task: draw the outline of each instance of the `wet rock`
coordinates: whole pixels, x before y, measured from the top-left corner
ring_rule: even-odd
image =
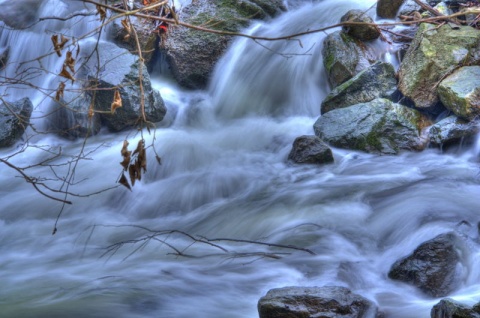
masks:
[[[450,75],[442,81],[438,87],[438,93],[441,101],[445,107],[453,112],[456,116],[471,120],[480,115],[480,66],[468,66],[466,67],[462,67],[456,70]]]
[[[139,83],[139,61],[137,56],[129,53],[126,49],[120,48],[112,43],[104,42],[100,42],[98,51],[100,56],[100,61],[97,63],[96,59],[90,59],[79,72],[80,76],[84,76],[89,79],[90,85],[94,88],[96,88],[94,102],[95,110],[99,110],[107,113],[98,114],[106,126],[112,131],[120,131],[127,128],[135,126],[138,120],[142,115],[140,98],[141,94]],[[166,109],[164,103],[158,91],[154,90],[151,85],[150,77],[145,66],[143,64],[142,73],[142,81],[144,93],[145,109],[146,120],[155,123],[160,121],[165,117]],[[110,108],[114,98],[115,89],[119,91],[122,101],[122,107],[117,109],[114,114],[110,113]],[[85,44],[83,48],[84,55],[88,55],[93,49],[94,43],[89,46]],[[100,65],[100,70],[98,74],[98,84],[95,79],[96,75],[97,65]],[[90,91],[92,98],[94,91]]]
[[[6,66],[8,62],[10,48],[8,47],[0,49],[0,70],[4,69]]]
[[[432,146],[447,147],[453,145],[470,144],[474,141],[476,136],[480,131],[480,122],[476,121],[468,121],[454,116],[450,116],[430,126],[428,135]]]
[[[343,108],[333,110],[321,116],[314,125],[315,135],[331,145],[341,148],[365,151],[370,153],[385,154],[396,154],[402,150],[423,150],[426,146],[426,141],[419,135],[423,128],[432,124],[426,116],[415,110],[392,102],[386,99],[376,99],[370,102],[358,104]]]
[[[1,3],[2,8],[0,11],[0,21],[2,21],[8,26],[15,29],[24,29],[30,26],[38,20],[39,10],[44,1],[40,0],[23,0],[21,1],[5,1]]]
[[[459,251],[461,242],[454,233],[446,233],[438,236],[418,246],[412,254],[398,261],[393,264],[388,275],[391,279],[398,280],[411,284],[417,287],[426,294],[435,297],[442,297],[447,295],[456,289],[461,281],[461,260]]]
[[[413,41],[408,50],[405,57],[402,62],[399,71],[399,90],[408,98],[413,101],[416,107],[431,111],[435,111],[435,107],[438,106],[439,100],[437,93],[438,83],[453,69],[466,63],[473,63],[480,62],[480,30],[467,26],[463,26],[453,30],[449,25],[445,25],[439,28],[434,25],[423,23],[420,26]]]
[[[353,293],[345,287],[286,287],[271,290],[263,297],[258,301],[258,310],[260,318],[303,318],[326,317],[349,318],[358,318],[362,317],[369,318],[377,317],[377,308],[372,302],[358,295]]]
[[[431,318],[480,318],[480,311],[476,310],[473,308],[455,301],[451,299],[442,299],[439,303],[434,306],[431,311]]]
[[[410,15],[414,12],[418,12],[423,11],[422,7],[412,0],[406,0],[400,8],[399,11],[399,15]],[[421,0],[422,3],[428,4],[427,0]]]
[[[293,144],[293,147],[287,159],[296,163],[317,164],[321,164],[332,163],[334,160],[332,152],[330,148],[319,138],[315,136],[303,136],[296,138]]]
[[[12,103],[2,103],[0,106],[0,147],[7,147],[11,146],[20,139],[29,123],[31,114],[33,110],[33,106],[29,98],[24,98],[20,100]]]
[[[390,98],[396,90],[397,79],[396,80],[394,67],[388,63],[377,62],[359,73],[349,80],[338,86],[330,92],[321,104],[321,113],[323,114],[334,109],[341,108],[361,103],[368,102],[380,97],[385,98]]]
[[[341,31],[330,33],[324,40],[322,53],[323,57],[323,63],[330,83],[333,88],[345,82],[375,62],[375,58],[368,48],[359,41],[353,38]]]
[[[343,26],[342,29],[343,31],[352,37],[357,39],[361,41],[368,41],[376,39],[380,36],[380,31],[376,26],[372,25],[351,25],[349,26]],[[374,23],[373,19],[369,16],[362,10],[349,10],[346,14],[341,17],[341,22],[349,22],[370,23]]]
[[[378,16],[378,17],[383,18],[391,19],[395,18],[397,13],[399,9],[405,1],[406,0],[379,0],[377,3],[376,12]]]
[[[166,42],[162,46],[160,52],[165,55],[173,75],[179,84],[187,88],[205,88],[209,80],[216,63],[224,53],[232,38],[194,30],[182,27],[171,27]],[[200,25],[218,30],[237,32],[248,25],[252,19],[263,19],[274,16],[286,9],[281,0],[268,1],[264,0],[243,0],[239,1],[229,0],[218,1],[214,0],[198,0],[188,5],[179,13],[183,21],[195,25]]]

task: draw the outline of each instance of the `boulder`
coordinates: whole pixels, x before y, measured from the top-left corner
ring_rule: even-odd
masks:
[[[181,27],[171,27],[166,40],[162,45],[160,52],[165,55],[173,76],[182,87],[197,89],[206,87],[216,63],[224,53],[233,38]],[[274,16],[281,12],[286,10],[282,0],[269,1],[265,0],[224,0],[220,1],[212,0],[197,0],[184,7],[179,14],[184,22],[218,30],[236,32],[247,26],[252,19],[263,19]]]
[[[33,105],[29,98],[24,98],[12,103],[2,103],[0,106],[0,147],[7,147],[11,146],[20,139],[29,123],[31,114],[33,110]]]
[[[323,58],[323,63],[331,86],[335,87],[345,82],[376,61],[374,55],[364,44],[341,31],[337,31],[330,34],[324,39],[322,52]]]
[[[383,18],[390,19],[394,19],[399,9],[405,1],[406,0],[379,0],[377,3],[376,12],[378,17]]]
[[[42,5],[44,1],[40,0],[24,0],[20,1],[5,1],[1,3],[2,8],[0,11],[0,21],[2,21],[8,26],[15,29],[24,29],[32,25],[38,21],[39,12]]]
[[[420,133],[424,127],[431,125],[429,119],[418,111],[399,104],[394,103],[386,99],[376,99],[370,102],[358,104],[343,108],[333,110],[321,116],[314,125],[315,135],[331,145],[341,148],[365,151],[370,153],[385,154],[396,154],[401,150],[423,150],[426,146],[426,141],[421,137]]]
[[[476,121],[468,121],[454,116],[450,116],[445,118],[431,126],[428,134],[431,145],[442,147],[447,147],[452,145],[467,144],[473,143],[478,133],[480,133],[480,122]]]
[[[447,295],[455,290],[461,282],[461,261],[459,249],[461,249],[461,240],[453,233],[442,234],[418,246],[412,254],[394,263],[391,268],[388,274],[389,278],[411,284],[417,287],[424,293],[433,297],[442,297]]]
[[[331,149],[319,138],[315,136],[302,136],[295,139],[292,149],[287,159],[296,163],[317,164],[321,164],[330,163],[334,161],[333,155]]]
[[[366,23],[365,25],[346,25],[342,27],[343,31],[352,37],[361,41],[368,41],[376,39],[380,36],[380,32],[378,28],[374,25],[366,25],[374,23],[373,19],[369,16],[362,10],[349,10],[346,14],[341,17],[341,23],[347,22]]]
[[[331,91],[324,100],[321,105],[321,113],[323,114],[334,109],[350,106],[356,104],[368,102],[380,97],[385,98],[391,98],[396,90],[397,79],[396,80],[394,67],[390,63],[377,62],[359,73],[349,80],[338,86]]]
[[[410,15],[414,13],[414,12],[418,12],[423,11],[422,7],[412,0],[406,0],[400,8],[398,14],[401,15]],[[426,0],[421,0],[422,3],[428,4],[428,1]],[[389,0],[385,1],[388,2],[388,1]]]
[[[480,312],[474,308],[468,306],[455,301],[451,299],[443,299],[433,307],[431,311],[431,318],[480,318]]]
[[[407,52],[405,57],[402,62],[398,73],[399,77],[399,83],[398,88],[406,97],[413,101],[416,107],[427,110],[434,111],[439,101],[437,93],[437,88],[440,81],[450,72],[457,67],[466,63],[476,63],[480,62],[480,30],[467,26],[462,26],[456,29],[451,28],[448,24],[440,27],[430,24],[422,23],[419,28],[414,39]]]
[[[98,114],[106,126],[112,131],[118,131],[135,126],[139,118],[142,116],[140,99],[141,93],[139,85],[139,57],[130,53],[126,49],[120,48],[113,43],[105,42],[100,42],[98,52],[100,59],[98,63],[95,58],[90,58],[80,71],[79,76],[85,76],[89,81],[91,87],[90,94],[94,101],[95,110],[105,112]],[[164,103],[158,91],[154,90],[151,85],[150,77],[144,64],[142,66],[142,80],[144,96],[146,120],[153,123],[161,121],[165,117],[166,109]],[[114,113],[110,112],[112,103],[114,99],[114,94],[117,89],[122,99],[122,107],[118,108]],[[88,56],[94,48],[95,43],[89,43],[90,45],[85,44],[82,48],[84,56]],[[98,83],[97,80],[97,65],[101,65],[98,72]]]
[[[358,318],[362,317],[369,318],[377,317],[377,308],[372,302],[358,295],[353,293],[348,289],[344,287],[287,287],[271,290],[263,297],[258,301],[258,310],[260,318],[310,318],[319,317]]]
[[[480,66],[466,66],[458,69],[442,81],[438,87],[438,94],[441,101],[446,108],[450,110],[459,117],[472,120],[480,115]]]

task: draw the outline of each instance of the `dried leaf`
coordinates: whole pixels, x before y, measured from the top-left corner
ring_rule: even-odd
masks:
[[[106,19],[106,12],[105,8],[100,5],[96,5],[97,13],[98,14],[100,15],[100,20],[102,21]]]
[[[131,31],[131,25],[129,23],[128,19],[124,19],[120,21],[122,22],[121,23],[127,33],[130,33]]]
[[[129,168],[129,172],[130,180],[132,184],[133,187],[135,183],[135,182],[138,178],[138,170],[136,166],[137,165],[130,165]]]
[[[127,188],[131,191],[131,186],[129,184],[127,179],[123,173],[122,174],[122,175],[119,181],[119,183],[126,187]]]
[[[161,159],[161,157],[157,155],[155,157],[159,165],[161,165],[162,164]]]
[[[61,39],[59,44],[58,39],[58,35],[52,35],[51,39],[53,44],[54,49],[57,54],[60,57],[62,55],[61,51],[69,40],[69,39],[61,35]]]
[[[72,56],[72,52],[70,51],[69,50],[66,54],[66,58],[64,62],[65,65],[70,69],[72,73],[75,73],[75,60]]]
[[[68,79],[72,80],[72,85],[75,80],[74,77],[70,74],[66,68],[66,67],[65,63],[62,68],[62,70],[59,74],[59,76],[61,76]]]
[[[118,90],[115,90],[114,97],[114,99],[111,105],[111,113],[114,114],[117,108],[123,107],[122,106],[122,101],[120,93]]]
[[[147,161],[146,152],[145,148],[142,148],[142,149],[139,153],[137,161],[138,161],[140,168],[142,168],[144,173],[146,172],[147,165]]]
[[[130,166],[131,156],[131,151],[128,150],[128,146],[129,144],[127,140],[124,140],[123,146],[121,152],[121,154],[123,158],[123,161],[120,163],[123,167],[125,172],[126,171],[127,171],[129,164]]]
[[[62,99],[64,95],[65,83],[61,82],[60,82],[56,92],[55,100],[58,101],[60,101],[61,97]]]

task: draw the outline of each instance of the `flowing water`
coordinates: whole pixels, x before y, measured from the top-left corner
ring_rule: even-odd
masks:
[[[257,317],[256,301],[270,289],[286,286],[345,286],[378,304],[387,317],[429,317],[430,308],[439,300],[427,297],[413,287],[388,279],[387,274],[392,263],[413,251],[419,244],[442,233],[457,231],[470,248],[464,252],[461,285],[450,297],[471,305],[480,300],[480,271],[477,227],[480,205],[479,144],[455,153],[441,153],[435,150],[391,156],[377,156],[334,148],[335,164],[321,166],[287,164],[286,159],[296,136],[313,133],[312,125],[319,114],[319,106],[328,89],[321,65],[321,44],[324,33],[301,37],[302,46],[296,41],[255,43],[241,39],[235,42],[217,68],[209,91],[184,92],[158,71],[151,74],[173,117],[152,135],[144,135],[148,145],[153,142],[163,162],[160,167],[149,148],[147,173],[131,192],[122,187],[87,197],[68,197],[74,204],[63,209],[56,236],[51,233],[62,204],[40,195],[13,170],[3,165],[0,169],[0,317]],[[80,194],[93,193],[114,186],[120,172],[121,143],[127,136],[133,145],[140,136],[103,133],[88,139],[83,154],[91,160],[81,160],[75,170],[75,183],[68,190]],[[348,8],[369,8],[375,1],[327,1],[290,1],[290,12],[270,22],[253,25],[248,32],[275,35],[316,28],[335,23]],[[12,44],[13,56],[22,61],[51,51],[49,39],[53,30],[65,30],[80,35],[96,24],[95,17],[79,17],[67,26],[51,20],[24,31],[1,30],[0,48]],[[48,134],[31,141],[37,146],[48,145],[66,154],[79,154],[83,141],[64,141]],[[37,106],[35,123],[41,124],[43,94],[30,89],[1,87],[10,100],[29,95]],[[41,15],[65,15],[75,9],[70,1],[43,1]],[[20,167],[40,161],[47,155],[41,149],[32,147],[11,159]],[[52,77],[34,80],[47,87],[56,80]],[[49,177],[52,171],[43,166],[33,172]],[[299,249],[262,245],[246,241],[295,246]],[[44,67],[58,67],[58,60],[44,61]],[[0,158],[13,153],[15,149],[0,150]],[[11,75],[16,69],[6,69],[1,76]],[[208,241],[217,238],[238,240]]]

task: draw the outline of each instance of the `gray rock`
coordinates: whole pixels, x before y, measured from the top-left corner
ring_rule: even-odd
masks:
[[[405,57],[402,62],[399,71],[399,83],[398,88],[406,97],[413,101],[416,107],[428,110],[433,110],[440,100],[437,94],[437,86],[444,76],[453,70],[457,67],[466,63],[475,63],[480,61],[480,30],[467,26],[463,26],[457,29],[452,29],[448,24],[438,28],[438,26],[423,23],[420,26],[413,41],[408,50]]]
[[[171,27],[167,38],[160,51],[165,55],[173,75],[179,84],[187,88],[205,88],[209,82],[214,66],[226,50],[232,38],[180,27]],[[236,32],[248,25],[252,19],[263,19],[274,16],[280,12],[286,10],[281,0],[268,1],[264,0],[242,0],[238,1],[230,0],[198,0],[188,5],[179,13],[183,21],[195,25],[199,25],[219,30]]]
[[[442,147],[460,144],[469,144],[474,141],[475,137],[480,131],[480,122],[476,121],[468,121],[454,116],[450,116],[436,123],[429,128],[429,140],[432,145]]]
[[[7,147],[11,146],[20,139],[29,123],[31,114],[33,110],[33,106],[29,98],[24,98],[20,100],[12,103],[2,103],[0,106],[0,147]]]
[[[38,18],[39,10],[44,1],[41,0],[24,0],[20,1],[6,1],[1,4],[2,8],[0,11],[0,21],[2,21],[8,26],[15,29],[24,29],[32,25],[37,22]]]
[[[334,161],[333,155],[331,149],[319,138],[315,136],[303,136],[296,138],[293,144],[293,147],[287,159],[296,163],[317,164],[321,164],[330,163]]]
[[[329,112],[321,116],[314,125],[315,134],[330,145],[341,148],[359,150],[372,153],[383,154],[396,154],[401,150],[423,150],[426,146],[426,140],[420,137],[420,133],[424,127],[429,126],[431,123],[426,116],[417,111],[395,103],[385,99],[376,99],[370,102],[358,104],[344,108],[336,109]]]
[[[376,26],[372,25],[350,25],[348,26],[343,26],[342,30],[349,35],[361,41],[368,41],[376,39],[380,36],[380,31]],[[369,16],[362,10],[349,10],[346,14],[341,17],[341,22],[370,23],[374,23],[373,19]]]
[[[391,279],[398,280],[411,284],[417,287],[426,294],[435,297],[442,297],[447,295],[456,289],[460,283],[461,271],[459,267],[461,260],[459,251],[461,242],[454,233],[446,233],[438,236],[418,246],[412,254],[398,261],[393,264],[388,275]]]
[[[11,48],[8,47],[0,49],[0,70],[4,69],[6,66],[8,62],[10,49]]]
[[[395,18],[397,13],[399,9],[405,1],[406,0],[379,0],[377,3],[376,12],[378,16],[378,17],[383,18],[391,19]]]
[[[364,69],[368,67],[376,61],[374,56],[365,45],[341,31],[330,33],[324,40],[322,53],[323,57],[323,63],[330,83],[333,88],[345,82]]]
[[[434,306],[431,311],[431,318],[480,318],[480,313],[473,308],[460,303],[455,301],[451,299],[442,299],[439,303]]]
[[[441,101],[445,107],[453,112],[456,116],[471,120],[480,115],[480,66],[466,66],[458,69],[442,81],[438,87],[438,93]]]
[[[377,308],[372,302],[352,292],[344,287],[287,287],[271,290],[263,297],[258,301],[258,310],[260,318],[303,318],[326,317],[349,318],[372,318],[377,316]]]
[[[357,104],[371,101],[376,98],[391,98],[396,90],[397,81],[395,77],[395,71],[393,66],[388,63],[377,62],[359,73],[349,80],[338,86],[330,92],[321,104],[321,113],[323,114],[334,109],[341,108]]]
[[[129,53],[126,49],[122,49],[112,43],[104,42],[100,42],[98,51],[100,58],[99,64],[95,58],[90,58],[80,71],[78,76],[84,76],[89,79],[89,84],[95,89],[89,92],[94,100],[95,109],[106,113],[99,114],[102,120],[111,131],[120,131],[127,128],[134,127],[142,114],[140,99],[141,93],[139,85],[139,64],[138,57]],[[142,78],[145,102],[145,113],[147,121],[154,123],[161,121],[165,117],[166,109],[164,103],[158,91],[154,90],[151,85],[150,77],[144,64],[142,70]],[[109,113],[111,105],[114,99],[114,95],[115,89],[119,91],[122,101],[122,107],[117,109],[114,114]],[[82,47],[84,56],[88,56],[93,49],[94,43]],[[97,84],[97,65],[100,65]]]

